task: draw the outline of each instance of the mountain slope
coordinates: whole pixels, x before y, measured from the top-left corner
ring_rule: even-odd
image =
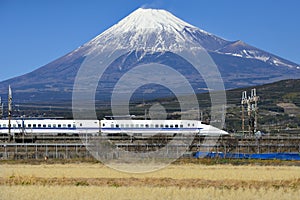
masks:
[[[164,10],[150,9],[140,9],[135,11],[113,26],[82,46],[72,52],[30,73],[0,83],[0,95],[6,95],[6,91],[9,84],[13,87],[15,98],[25,102],[52,101],[71,100],[73,85],[77,73],[81,65],[88,56],[92,54],[102,54],[100,53],[107,50],[116,51],[119,49],[127,49],[129,52],[122,55],[112,63],[100,81],[100,85],[98,91],[104,99],[109,100],[113,89],[119,79],[122,75],[140,64],[155,62],[167,65],[175,69],[185,76],[197,92],[205,91],[206,86],[203,78],[197,74],[190,63],[175,54],[182,49],[203,48],[207,51],[217,65],[221,73],[226,88],[235,88],[273,82],[279,80],[295,78],[300,78],[300,69],[299,65],[286,60],[274,55],[251,46],[241,41],[227,41],[187,23]],[[170,94],[162,91],[158,86],[152,86],[153,92],[149,94],[149,98],[154,98]]]
[[[238,57],[246,58],[260,60],[274,66],[280,66],[292,68],[295,68],[300,67],[296,65],[296,64],[279,57],[254,47],[247,44],[242,41],[238,40],[239,41],[232,42],[224,46],[216,51],[218,53],[235,56]]]

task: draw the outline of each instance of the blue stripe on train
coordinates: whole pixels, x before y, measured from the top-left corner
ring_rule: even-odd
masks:
[[[27,128],[27,127],[23,129],[28,130],[43,129],[52,130],[56,129],[61,130],[76,130],[76,128],[70,127],[72,128],[64,127],[60,127],[62,128],[54,127],[56,128],[52,127],[51,128],[49,127],[35,127]],[[11,127],[11,130],[19,130],[23,128],[24,127]],[[8,130],[8,127],[0,127],[0,130]]]
[[[86,127],[74,127],[68,128],[70,127],[32,127],[30,128],[26,127],[25,130],[29,130],[34,129],[32,130],[38,129],[55,130],[55,129],[60,130],[74,130],[79,129],[77,130],[84,129],[82,130],[88,129],[97,130],[101,129],[102,130],[165,130],[172,131],[176,130],[180,131],[189,130],[200,130],[204,128],[133,128],[110,128]],[[22,127],[11,127],[11,130],[15,130],[14,129],[18,130],[24,128]],[[0,127],[1,130],[8,130],[8,127]]]

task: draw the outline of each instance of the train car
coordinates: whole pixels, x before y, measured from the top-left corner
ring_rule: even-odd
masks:
[[[77,134],[82,135],[90,135],[95,136],[100,134],[101,128],[100,130],[100,125],[101,121],[99,120],[74,120],[74,121],[76,128]]]
[[[208,135],[229,135],[226,131],[221,130],[212,126],[201,123],[201,121],[191,120],[100,120],[100,132],[107,135],[120,134],[126,134],[132,136],[145,136],[147,137],[158,134],[172,136],[177,134]]]
[[[11,119],[10,133],[16,135],[21,133],[35,135],[72,135],[77,134],[76,125],[74,121],[75,120],[67,120],[45,119],[13,119],[12,121]],[[9,120],[0,120],[0,133],[3,134],[7,134],[9,131]]]

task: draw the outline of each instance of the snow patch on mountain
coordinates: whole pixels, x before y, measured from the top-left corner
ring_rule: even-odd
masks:
[[[285,66],[291,68],[297,68],[298,65],[274,55],[247,44],[242,41],[239,40],[228,44],[221,48],[216,51],[217,53],[239,57],[259,60],[270,64],[274,66]]]

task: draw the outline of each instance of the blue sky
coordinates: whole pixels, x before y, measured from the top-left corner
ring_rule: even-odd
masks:
[[[211,33],[228,40],[242,40],[249,44],[270,52],[294,62],[300,64],[300,0],[253,0],[249,1],[233,0],[156,0],[152,1],[138,0],[110,0],[104,1],[82,0],[0,0],[0,42],[1,46],[0,59],[0,81],[30,72],[64,55],[90,40],[113,25],[139,7],[148,7],[165,9],[187,22]]]

